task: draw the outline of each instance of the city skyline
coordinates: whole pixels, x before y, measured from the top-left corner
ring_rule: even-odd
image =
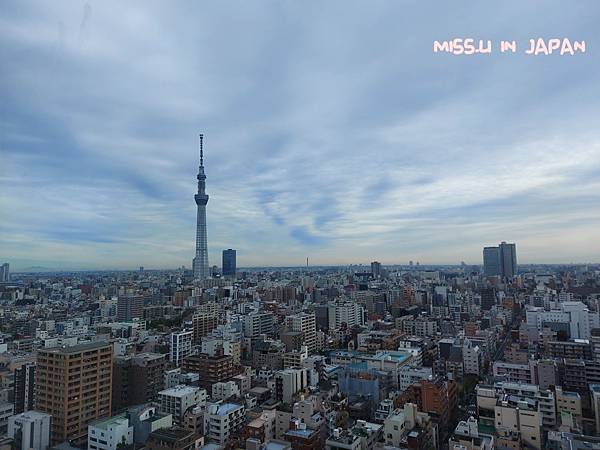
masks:
[[[150,4],[146,9],[124,4],[118,16],[110,2],[50,5],[6,1],[0,31],[4,70],[0,77],[2,98],[0,158],[0,260],[10,262],[12,272],[31,267],[99,269],[162,268],[190,267],[194,236],[193,178],[197,168],[196,138],[201,131],[210,136],[210,211],[208,218],[209,252],[216,262],[223,249],[236,248],[239,267],[301,265],[308,255],[313,265],[340,265],[377,260],[389,264],[419,261],[423,264],[482,263],[482,247],[504,241],[518,243],[520,263],[592,263],[600,261],[600,137],[597,132],[600,60],[593,44],[583,56],[563,57],[490,56],[465,58],[431,53],[432,41],[456,33],[457,14],[467,12],[467,6],[442,5],[438,17],[455,16],[452,27],[417,5],[366,9],[348,6],[340,18],[337,5],[320,9],[296,5],[192,5],[189,12]],[[464,33],[524,40],[535,35],[564,35],[593,42],[598,33],[590,18],[600,7],[591,1],[569,10],[510,2],[492,7],[468,4],[472,20],[463,20]],[[177,41],[167,37],[175,30],[180,33]]]

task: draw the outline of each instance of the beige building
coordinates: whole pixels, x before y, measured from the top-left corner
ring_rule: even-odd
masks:
[[[39,350],[37,354],[34,401],[35,410],[52,414],[52,426],[51,433],[52,443],[57,444],[70,438],[85,444],[88,424],[101,418],[109,416],[111,412],[112,370],[112,345],[106,342],[95,342],[80,345]]]
[[[541,450],[542,446],[542,435],[541,430],[542,420],[541,415],[538,411],[537,401],[529,399],[519,399],[505,394],[502,398],[498,399],[495,408],[495,426],[496,430],[519,431],[522,442],[526,445]]]
[[[561,387],[557,386],[555,390],[557,414],[561,419],[561,424],[566,425],[570,428],[574,427],[580,429],[582,416],[582,407],[581,396],[576,392],[563,391]]]

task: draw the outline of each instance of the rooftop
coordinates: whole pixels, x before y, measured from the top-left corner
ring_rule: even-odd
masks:
[[[82,352],[104,348],[111,347],[111,343],[104,341],[99,341],[95,342],[90,342],[76,345],[72,346],[66,346],[50,348],[40,349],[39,352],[42,353],[56,353],[69,354]]]
[[[112,426],[120,425],[125,424],[129,425],[129,421],[124,413],[112,417],[100,420],[92,423],[88,426],[100,429],[107,430]]]
[[[200,388],[194,386],[182,385],[178,385],[176,386],[159,392],[159,395],[165,395],[173,397],[182,397],[187,395],[191,395],[200,390]]]

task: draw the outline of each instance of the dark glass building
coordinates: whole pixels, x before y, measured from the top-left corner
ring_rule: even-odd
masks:
[[[236,250],[232,249],[223,250],[222,257],[222,273],[223,277],[235,277],[236,273]]]

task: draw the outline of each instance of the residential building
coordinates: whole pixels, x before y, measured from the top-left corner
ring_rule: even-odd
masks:
[[[108,343],[101,341],[67,347],[41,349],[37,351],[34,397],[34,405],[36,410],[52,415],[52,445],[72,438],[77,442],[86,442],[87,425],[101,418],[109,416],[111,411],[112,387],[112,346]]]

